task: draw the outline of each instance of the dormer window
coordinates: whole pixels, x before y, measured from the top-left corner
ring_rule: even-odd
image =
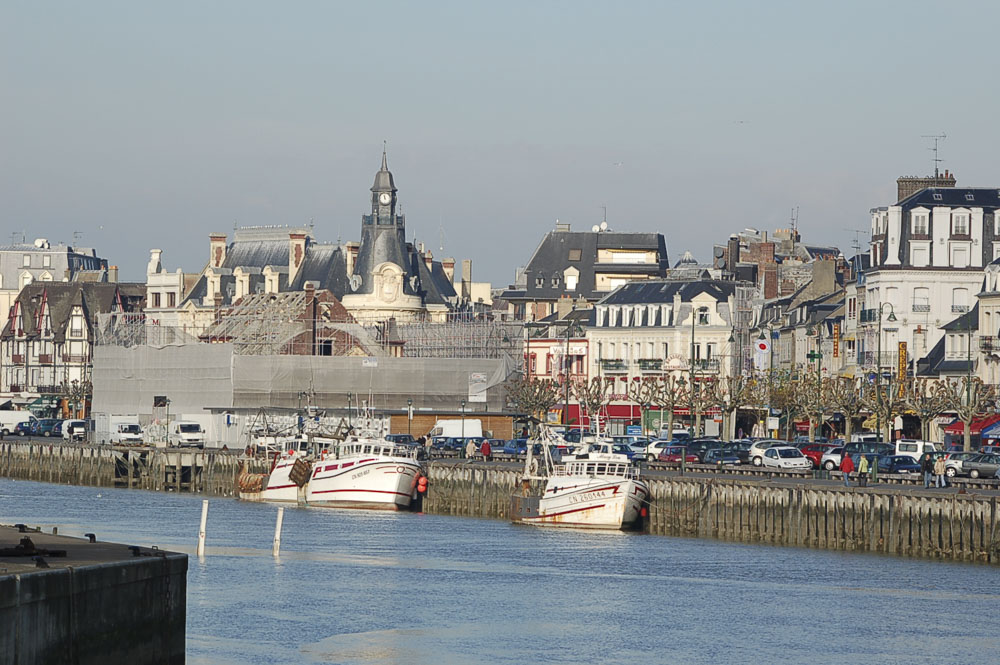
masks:
[[[701,307],[697,312],[697,325],[709,325],[709,313],[707,307]]]
[[[922,236],[928,235],[928,217],[926,213],[914,213],[912,219],[912,231],[913,235]]]
[[[24,254],[22,258],[22,267],[30,267],[31,263],[31,256],[28,254]]]
[[[535,286],[539,288],[545,287],[544,286],[544,277],[542,276],[537,276],[535,282]]]
[[[974,195],[971,193],[967,193],[965,196],[965,200],[968,201],[974,201]]]
[[[934,193],[932,198],[936,201],[941,201],[943,198],[941,193]]]
[[[954,213],[952,221],[952,234],[962,236],[969,235],[969,216],[965,213]]]
[[[582,257],[582,249],[569,249],[569,261],[580,261]]]
[[[560,282],[560,278],[557,276],[553,276],[551,279],[551,285],[553,288],[557,288],[559,286]]]
[[[51,255],[47,254],[45,254],[42,258],[42,264],[44,268],[50,268],[51,266]]]

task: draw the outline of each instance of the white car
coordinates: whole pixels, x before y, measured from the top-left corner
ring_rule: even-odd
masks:
[[[812,469],[812,462],[809,458],[805,457],[799,449],[791,446],[774,446],[763,451],[762,462],[762,467],[767,468],[795,469],[808,470]]]
[[[646,445],[641,455],[648,461],[656,461],[660,453],[667,447],[680,445],[683,443],[676,440],[672,441],[662,440],[655,440]]]
[[[820,463],[820,467],[828,471],[839,469],[842,459],[843,447],[839,446],[829,450],[822,455]]]
[[[750,448],[748,452],[748,460],[755,466],[762,466],[764,454],[766,450],[778,446],[785,447],[789,446],[788,442],[775,439],[762,439],[755,442]]]

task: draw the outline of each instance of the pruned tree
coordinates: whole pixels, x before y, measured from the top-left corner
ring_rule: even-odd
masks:
[[[570,387],[572,395],[583,408],[590,419],[591,431],[598,432],[600,413],[609,401],[610,391],[612,380],[606,378],[594,377],[588,381],[582,378],[575,380]]]
[[[86,380],[82,381],[75,379],[71,381],[63,381],[60,386],[60,396],[65,399],[69,408],[71,418],[77,418],[83,415],[80,411],[81,407],[85,407],[87,401],[91,396],[93,391],[91,382]]]
[[[893,381],[880,386],[876,385],[868,386],[862,393],[863,406],[876,417],[876,421],[880,424],[882,430],[877,433],[887,442],[892,442],[892,425],[896,416],[901,416],[907,406],[903,400],[906,390],[905,385],[897,381]]]
[[[939,387],[939,380],[923,378],[916,378],[907,380],[903,400],[904,405],[920,420],[921,428],[921,440],[927,440],[931,439],[929,429],[930,421],[936,417],[947,408],[943,394]]]
[[[692,410],[692,414],[695,419],[694,430],[691,436],[699,436],[701,432],[701,425],[703,416],[713,404],[713,384],[716,379],[703,377],[701,380],[697,380],[693,382],[689,389],[688,396],[690,405]]]
[[[561,396],[558,384],[550,380],[516,375],[505,382],[507,406],[509,410],[526,414],[540,420],[544,420],[544,415],[554,405],[559,402]]]
[[[720,409],[723,417],[723,439],[732,439],[734,434],[734,422],[737,411],[741,408],[755,403],[756,399],[755,389],[757,385],[755,378],[742,375],[721,377],[711,383],[711,402]]]
[[[960,379],[944,379],[939,382],[937,387],[946,409],[955,412],[956,416],[964,425],[963,451],[971,451],[971,423],[976,419],[984,416],[990,407],[995,406],[996,400],[996,394],[993,387],[985,384],[977,377],[964,377]]]
[[[785,418],[785,438],[789,439],[795,416],[800,412],[800,406],[796,398],[797,382],[791,377],[784,373],[776,374],[770,379],[770,404],[772,408],[778,409]]]
[[[686,379],[670,375],[656,377],[656,385],[657,389],[653,397],[653,404],[659,407],[661,411],[661,429],[662,427],[664,412],[667,419],[667,440],[672,441],[673,431],[674,413],[676,408],[689,403],[689,387]]]
[[[810,441],[815,441],[816,428],[821,425],[826,408],[826,403],[822,381],[818,381],[810,376],[793,379],[790,383],[790,393],[789,398],[795,412],[808,419],[809,428],[808,433]]]
[[[853,429],[854,420],[858,417],[865,408],[864,402],[856,379],[844,377],[832,377],[825,380],[824,385],[824,398],[835,410],[843,415],[845,423],[844,440],[850,442]]]
[[[644,433],[646,420],[645,414],[649,407],[654,403],[654,399],[659,389],[656,377],[644,377],[637,380],[629,381],[627,386],[626,393],[629,400],[638,404],[640,408],[640,417]]]

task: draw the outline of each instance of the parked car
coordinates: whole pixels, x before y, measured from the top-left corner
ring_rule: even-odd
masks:
[[[882,456],[877,458],[877,469],[878,473],[895,474],[917,474],[921,473],[921,465],[908,454],[902,454],[900,455],[894,455]]]
[[[738,465],[742,462],[739,456],[731,447],[717,447],[706,450],[702,461],[706,464]]]
[[[995,477],[999,468],[1000,470],[1000,454],[990,453],[984,453],[963,461],[963,473],[973,479],[982,477],[989,478]]]
[[[774,447],[789,447],[789,443],[783,440],[769,439],[761,439],[752,444],[748,452],[748,456],[751,462],[755,466],[762,466],[764,453],[768,449]]]
[[[873,455],[878,456],[895,454],[895,447],[893,444],[880,441],[853,441],[845,444],[843,453],[849,455],[853,458],[860,454]]]
[[[895,442],[895,455],[908,455],[915,461],[919,461],[924,453],[933,453],[938,451],[939,449],[935,443],[914,439],[900,439]]]
[[[800,451],[808,458],[812,461],[814,468],[820,468],[823,454],[836,447],[835,445],[828,443],[807,443],[799,447]]]
[[[841,445],[830,449],[822,455],[820,464],[822,468],[828,471],[832,470],[839,469],[842,460],[843,448]]]
[[[688,451],[698,457],[699,462],[703,462],[705,453],[708,449],[720,447],[723,443],[720,439],[714,438],[699,438],[685,443]]]
[[[964,475],[964,461],[977,456],[982,453],[960,451],[960,452],[944,453],[946,468],[946,476],[951,477],[958,475]]]
[[[31,436],[35,421],[33,420],[26,420],[18,423],[13,432],[19,436]]]
[[[996,453],[1000,454],[1000,445],[994,444],[987,445],[983,445],[980,449],[979,453]]]
[[[626,455],[630,461],[635,458],[636,454],[632,448],[628,445],[619,443],[620,444],[612,444],[612,453],[619,454]]]
[[[752,440],[745,439],[731,442],[724,445],[724,448],[729,451],[738,456],[741,464],[746,464],[750,463],[749,452],[753,442]]]
[[[643,453],[647,461],[652,461],[658,459],[659,454],[666,448],[677,445],[676,441],[659,440],[648,443]]]
[[[527,451],[527,438],[517,438],[508,440],[503,446],[502,450],[505,454],[512,455],[525,455]]]
[[[88,421],[79,419],[71,419],[63,421],[60,431],[64,439],[68,441],[82,441],[86,439],[89,428]]]
[[[773,446],[763,450],[761,467],[766,468],[797,469],[812,469],[812,460],[804,456],[800,450],[792,446],[784,445],[786,446]]]
[[[412,435],[408,434],[390,434],[385,436],[385,439],[390,442],[402,446],[416,447],[418,443]]]
[[[681,446],[671,445],[663,448],[657,458],[659,462],[674,463],[679,463],[683,460],[687,463],[695,463],[699,460],[697,456],[687,452],[686,446]]]
[[[33,422],[31,435],[36,436],[49,437],[56,436],[61,436],[61,433],[55,431],[62,421],[58,419],[47,418],[34,421]]]

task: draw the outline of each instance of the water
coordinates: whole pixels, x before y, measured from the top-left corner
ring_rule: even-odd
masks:
[[[72,536],[96,531],[99,539],[164,548],[189,553],[187,662],[197,664],[387,663],[399,665],[489,663],[866,663],[889,664],[990,662],[1000,647],[993,620],[1000,593],[1000,572],[992,567],[628,534],[609,534],[530,528],[493,520],[341,510],[286,508],[280,559],[270,557],[276,507],[224,499],[210,500],[206,558],[193,557],[202,503],[199,496],[53,485],[0,479],[0,523],[26,522]]]

